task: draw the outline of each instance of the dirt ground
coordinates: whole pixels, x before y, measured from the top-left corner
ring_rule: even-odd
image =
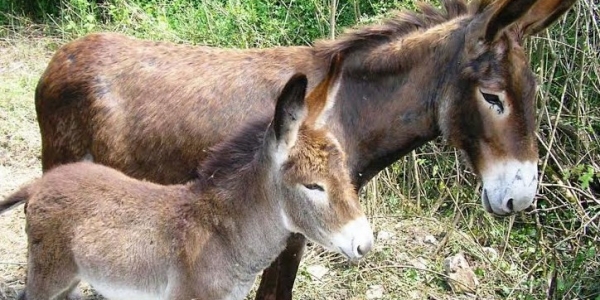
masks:
[[[310,246],[304,257],[296,282],[295,293],[297,299],[499,299],[498,290],[514,292],[525,276],[517,263],[511,259],[509,254],[493,257],[468,234],[455,229],[452,219],[436,219],[427,217],[384,215],[373,212],[370,218],[376,231],[377,239],[374,249],[369,256],[358,264],[350,264],[337,255],[325,252],[320,247]],[[55,49],[63,41],[51,39],[22,37],[0,42],[0,198],[4,198],[24,183],[41,176],[39,159],[40,143],[33,105],[33,93],[36,82]],[[23,207],[19,206],[14,209],[0,215],[0,299],[15,299],[16,293],[24,288],[26,269],[26,241]],[[463,252],[478,278],[479,284],[475,292],[455,294],[448,286],[443,267],[444,257]],[[84,299],[103,299],[93,294],[92,289],[83,285]]]
[[[21,205],[5,213],[0,216],[0,299],[13,299],[15,295],[15,289],[19,291],[23,287],[26,270],[26,251],[27,243],[24,231],[25,221],[23,211],[23,205]],[[0,170],[0,177],[2,184],[0,187],[0,196],[2,199],[16,189],[22,184],[41,175],[41,171],[33,169],[19,172],[3,167]]]

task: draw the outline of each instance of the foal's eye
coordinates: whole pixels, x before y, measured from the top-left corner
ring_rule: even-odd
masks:
[[[312,190],[324,191],[323,185],[322,187],[321,185],[314,183],[310,184],[304,184],[304,185],[307,189]]]
[[[503,104],[498,95],[481,92],[482,95],[486,101],[497,108],[497,112],[500,114],[504,112],[504,108]]]

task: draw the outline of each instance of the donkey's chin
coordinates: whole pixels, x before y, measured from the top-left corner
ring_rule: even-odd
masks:
[[[334,250],[344,255],[350,260],[357,260],[363,258],[372,249],[374,237],[372,229],[366,217],[363,216],[349,222],[342,227],[340,231],[334,234],[331,240]]]
[[[524,210],[532,204],[536,193],[538,180],[537,167],[536,163],[527,161],[509,160],[505,160],[495,163],[486,169],[482,174],[483,187],[481,196],[483,205],[487,212],[501,216],[507,216]]]

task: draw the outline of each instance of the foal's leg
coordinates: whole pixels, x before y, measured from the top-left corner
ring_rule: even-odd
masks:
[[[292,291],[296,275],[302,256],[306,242],[305,236],[298,234],[294,234],[288,239],[286,248],[270,266],[264,270],[259,288],[256,295],[256,300],[292,300]]]
[[[75,289],[79,283],[81,281],[79,280],[73,280],[71,286],[64,291],[55,296],[54,299],[61,300],[65,299],[68,300],[81,300],[82,298],[81,293],[80,295],[79,291],[75,291]],[[28,298],[26,297],[25,290],[22,290],[17,297],[18,300],[27,300]],[[35,299],[33,296],[29,298],[31,299]]]
[[[30,245],[29,249],[28,270],[26,281],[26,287],[24,293],[18,298],[24,300],[43,300],[56,298],[57,299],[67,299],[69,295],[79,283],[77,276],[77,266],[70,256],[66,249],[62,249],[50,247],[43,247],[43,241],[36,245]]]
[[[189,288],[194,285],[189,282],[181,282],[180,280],[170,277],[168,286],[166,292],[166,299],[171,300],[187,300],[191,299],[198,300],[206,300],[206,295],[195,295],[194,291]]]
[[[75,278],[67,279],[63,277],[61,278],[68,280],[65,282],[60,282],[53,278],[51,279],[43,278],[43,276],[35,277],[28,275],[26,288],[18,297],[19,300],[38,300],[36,299],[44,300],[48,299],[65,300],[76,300],[81,299],[79,293],[72,291],[77,287],[79,280]],[[62,276],[57,276],[57,280]]]
[[[71,283],[69,287],[58,296],[57,299],[78,300],[82,299],[82,296],[78,289],[77,291],[76,289],[80,281],[79,279],[74,278]]]

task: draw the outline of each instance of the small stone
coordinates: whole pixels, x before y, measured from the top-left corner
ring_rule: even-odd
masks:
[[[401,253],[397,254],[396,258],[400,261],[405,262],[410,260],[410,256],[405,252],[399,252]]]
[[[384,290],[383,286],[381,285],[371,285],[367,291],[366,294],[366,298],[369,299],[379,299],[383,298]]]
[[[458,293],[475,292],[477,287],[479,284],[478,280],[475,274],[469,265],[462,252],[456,254],[458,255],[447,257],[444,261],[444,269],[446,274],[449,278],[447,282],[454,292]]]
[[[424,297],[424,296],[421,292],[416,290],[413,290],[408,292],[409,299],[423,299]]]
[[[482,250],[483,252],[487,257],[490,261],[495,261],[497,260],[499,256],[497,250],[493,249],[495,248],[487,247],[483,247]]]
[[[383,241],[388,240],[393,236],[392,233],[384,231],[379,231],[377,235],[377,241]]]
[[[433,245],[437,245],[438,243],[437,239],[432,235],[426,235],[423,240],[424,243]]]
[[[321,265],[312,265],[307,267],[307,271],[312,277],[316,279],[320,279],[325,275],[326,275],[329,270],[328,268]]]
[[[420,257],[415,260],[412,260],[411,263],[415,268],[420,269],[427,269],[427,265],[429,263],[424,258]]]

